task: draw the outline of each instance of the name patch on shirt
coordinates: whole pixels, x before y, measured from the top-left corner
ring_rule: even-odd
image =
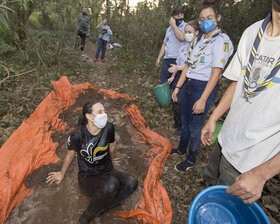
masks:
[[[205,56],[201,56],[200,61],[200,63],[205,63]]]

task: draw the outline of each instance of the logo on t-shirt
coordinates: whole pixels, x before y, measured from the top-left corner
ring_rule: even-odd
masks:
[[[109,152],[105,152],[105,153],[98,156],[95,155],[99,152],[106,151],[108,148],[108,143],[106,146],[102,147],[98,147],[94,148],[94,144],[93,143],[89,143],[87,147],[86,146],[86,150],[84,149],[83,148],[80,152],[82,156],[83,156],[85,160],[92,164],[96,161],[103,159],[108,153]]]
[[[254,64],[255,63],[259,66],[270,67],[272,68],[274,64],[275,61],[276,63],[276,59],[275,58],[263,55],[256,54],[255,60]]]

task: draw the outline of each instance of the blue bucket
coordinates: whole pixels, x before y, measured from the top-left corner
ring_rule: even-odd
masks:
[[[192,203],[189,213],[188,220],[188,224],[270,224],[269,219],[259,205],[255,202],[251,204],[246,204],[241,200],[237,198],[226,193],[225,190],[229,187],[222,185],[215,185],[207,188],[198,194]]]

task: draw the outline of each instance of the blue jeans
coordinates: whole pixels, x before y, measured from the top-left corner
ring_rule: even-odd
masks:
[[[102,50],[101,60],[102,58],[103,60],[105,56],[106,44],[107,46],[107,41],[102,39],[103,38],[98,38],[98,48],[96,52],[95,58],[98,58],[100,51]]]
[[[215,99],[217,94],[218,88],[218,82],[217,84],[212,92],[208,98],[206,103],[204,113],[202,114],[192,114],[193,110],[192,109],[195,103],[201,96],[207,84],[207,81],[201,81],[193,79],[187,79],[185,85],[182,91],[182,109],[181,107],[182,113],[181,117],[182,125],[182,129],[180,141],[178,149],[183,155],[186,151],[189,144],[189,148],[186,160],[193,165],[195,163],[200,148],[201,140],[200,141],[201,134],[201,130],[204,123],[205,118]]]
[[[163,83],[167,82],[168,78],[170,78],[172,74],[173,73],[171,73],[167,70],[171,67],[170,64],[176,64],[176,59],[163,59],[162,68],[161,67],[160,81],[162,85]],[[171,89],[172,87],[174,85],[171,85]]]

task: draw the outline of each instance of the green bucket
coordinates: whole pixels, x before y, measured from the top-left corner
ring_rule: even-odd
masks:
[[[223,122],[219,121],[216,122],[216,127],[214,132],[213,135],[214,140],[211,142],[214,143],[215,142],[218,136],[223,124]]]
[[[154,94],[155,95],[158,102],[163,106],[168,104],[171,103],[171,92],[170,87],[168,83],[169,82],[167,82],[160,85],[158,85],[152,88],[152,90]]]

